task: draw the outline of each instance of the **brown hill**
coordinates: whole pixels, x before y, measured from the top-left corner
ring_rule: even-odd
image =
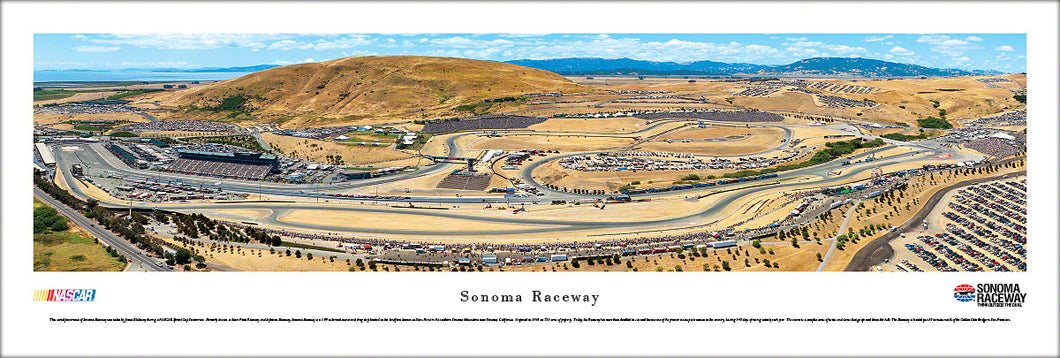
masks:
[[[188,90],[163,93],[145,98],[141,102],[156,101],[183,109],[172,118],[190,117],[257,122],[280,121],[287,127],[344,123],[367,123],[380,121],[421,119],[497,112],[521,105],[513,102],[484,104],[482,100],[538,92],[589,92],[588,88],[578,85],[555,73],[504,63],[466,59],[416,56],[368,56],[343,58],[317,63],[299,64],[274,68]]]

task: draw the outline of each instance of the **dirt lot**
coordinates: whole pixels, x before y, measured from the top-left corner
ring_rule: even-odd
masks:
[[[622,117],[618,118],[552,118],[544,122],[530,126],[528,129],[535,130],[570,131],[596,132],[615,133],[626,133],[635,131],[641,129],[637,124],[643,124],[646,120],[630,117]]]
[[[710,127],[702,129],[695,128],[667,133],[650,142],[639,145],[638,150],[688,153],[700,155],[717,155],[722,156],[743,155],[765,151],[777,147],[783,137],[783,131],[775,128]],[[711,139],[727,139],[726,141],[714,142],[695,141],[686,143],[680,140],[689,140],[698,138]]]
[[[574,135],[529,135],[510,134],[500,137],[470,136],[463,137],[456,142],[461,148],[479,150],[499,149],[508,150],[534,149],[549,150],[557,150],[561,152],[597,151],[604,150],[616,150],[633,143],[633,139],[629,138],[603,137],[580,136]]]

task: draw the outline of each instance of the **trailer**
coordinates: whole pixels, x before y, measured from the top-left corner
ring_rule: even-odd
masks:
[[[719,241],[712,243],[713,248],[718,249],[716,248],[721,248],[737,246],[736,241],[734,240],[722,240],[724,241]]]
[[[864,197],[866,199],[871,199],[879,196],[883,193],[882,189],[881,191],[875,191],[869,194]]]
[[[556,262],[561,261],[567,261],[568,259],[566,254],[554,254],[550,256],[550,261]]]
[[[481,262],[484,264],[495,264],[499,262],[498,259],[497,255],[493,254],[489,254],[491,255],[481,255]]]

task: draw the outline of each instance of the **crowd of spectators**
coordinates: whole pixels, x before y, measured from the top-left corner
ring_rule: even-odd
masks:
[[[221,153],[236,153],[251,152],[248,149],[232,145],[215,143],[201,143],[185,142],[178,145],[174,145],[172,149],[179,150],[186,150]]]
[[[981,117],[971,120],[965,121],[964,125],[968,127],[997,126],[1026,125],[1026,109],[1019,109],[985,117]]]
[[[790,161],[799,156],[799,152],[788,153],[783,156],[775,156],[770,158],[755,156],[732,159],[722,158],[694,158],[687,160],[678,160],[664,159],[672,155],[690,159],[687,153],[657,153],[660,155],[650,155],[658,152],[610,152],[591,155],[582,155],[569,157],[559,160],[559,165],[567,169],[592,172],[641,171],[669,171],[692,170],[727,169],[743,170],[769,167]],[[650,154],[647,157],[636,153]]]
[[[422,132],[431,134],[453,132],[471,130],[494,129],[517,129],[544,122],[547,118],[509,115],[492,115],[490,116],[485,116],[474,119],[448,120],[427,122],[424,126]]]
[[[774,113],[754,110],[748,111],[729,111],[707,110],[687,110],[685,111],[655,111],[639,113],[632,115],[637,118],[653,120],[666,118],[685,119],[696,119],[718,121],[749,122],[774,122],[783,121],[783,117]]]
[[[972,149],[996,159],[1002,159],[1019,153],[1024,151],[1024,147],[1015,141],[1017,140],[1012,140],[995,137],[986,137],[970,141],[963,145],[967,148]]]

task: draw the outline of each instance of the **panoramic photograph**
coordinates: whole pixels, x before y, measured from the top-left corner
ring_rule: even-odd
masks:
[[[40,33],[33,35],[33,271],[54,271],[645,272],[839,272],[1023,272],[1027,264],[1027,53],[1026,34],[306,34],[160,33],[154,34]]]

